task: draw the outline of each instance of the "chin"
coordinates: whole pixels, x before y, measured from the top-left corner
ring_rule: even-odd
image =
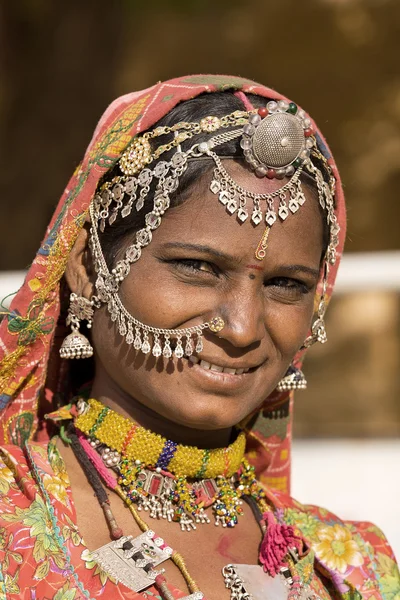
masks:
[[[196,400],[189,402],[185,402],[185,406],[175,405],[173,414],[165,414],[165,417],[179,425],[198,430],[213,431],[230,428],[236,425],[252,411],[253,407],[248,410],[243,410],[243,404],[234,406],[229,406],[229,400],[220,398],[215,399],[205,398],[203,401],[196,397]]]

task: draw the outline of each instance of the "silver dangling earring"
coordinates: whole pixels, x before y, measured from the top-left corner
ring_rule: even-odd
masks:
[[[307,389],[307,382],[305,377],[302,371],[298,369],[291,365],[288,370],[285,376],[281,380],[278,384],[276,389],[280,392],[299,389]]]
[[[323,344],[327,342],[327,336],[324,319],[325,313],[327,306],[325,301],[325,297],[327,288],[327,274],[325,274],[324,278],[322,294],[319,303],[316,320],[313,323],[311,327],[311,334],[305,340],[301,349],[308,348],[317,342]],[[326,263],[326,268],[328,268],[328,263]]]
[[[327,342],[327,336],[324,319],[323,317],[319,317],[312,325],[312,331],[311,335],[307,337],[301,349],[308,348],[317,342],[323,344]]]
[[[88,358],[93,355],[93,348],[86,336],[79,332],[80,324],[80,320],[88,320],[87,327],[91,328],[94,311],[94,302],[87,299],[72,292],[70,298],[70,302],[66,324],[71,326],[72,332],[64,340],[60,348],[60,354],[61,358],[71,359]]]

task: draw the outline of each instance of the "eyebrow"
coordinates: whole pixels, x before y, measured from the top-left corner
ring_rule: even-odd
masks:
[[[295,265],[282,265],[282,269],[289,272],[296,273],[302,272],[311,275],[316,278],[319,278],[319,273],[320,273],[319,269],[314,269],[310,267],[303,265],[293,264]]]
[[[179,242],[168,242],[163,244],[163,248],[169,249],[173,249],[175,248],[179,249],[192,251],[196,251],[200,253],[204,253],[220,258],[226,261],[235,262],[241,263],[241,259],[239,257],[222,252],[221,251],[206,245],[195,244]]]

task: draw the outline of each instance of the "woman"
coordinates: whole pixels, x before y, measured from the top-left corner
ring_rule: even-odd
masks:
[[[296,105],[267,87],[235,77],[193,76],[172,80],[115,100],[101,120],[83,160],[68,185],[25,282],[2,325],[1,507],[0,512],[2,591],[4,598],[160,598],[223,599],[364,597],[393,599],[400,584],[393,554],[381,532],[369,523],[345,523],[325,510],[301,505],[288,496],[292,390],[306,387],[300,367],[306,347],[326,340],[324,318],[345,236],[344,200],[336,166],[314,122]]]

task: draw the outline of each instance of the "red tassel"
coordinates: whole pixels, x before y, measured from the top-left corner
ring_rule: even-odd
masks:
[[[267,511],[263,516],[267,529],[261,545],[259,559],[264,569],[270,576],[274,576],[278,574],[280,570],[285,564],[282,559],[287,555],[289,548],[294,547],[301,548],[301,538],[295,535],[294,531],[292,526],[277,523],[272,513]]]

